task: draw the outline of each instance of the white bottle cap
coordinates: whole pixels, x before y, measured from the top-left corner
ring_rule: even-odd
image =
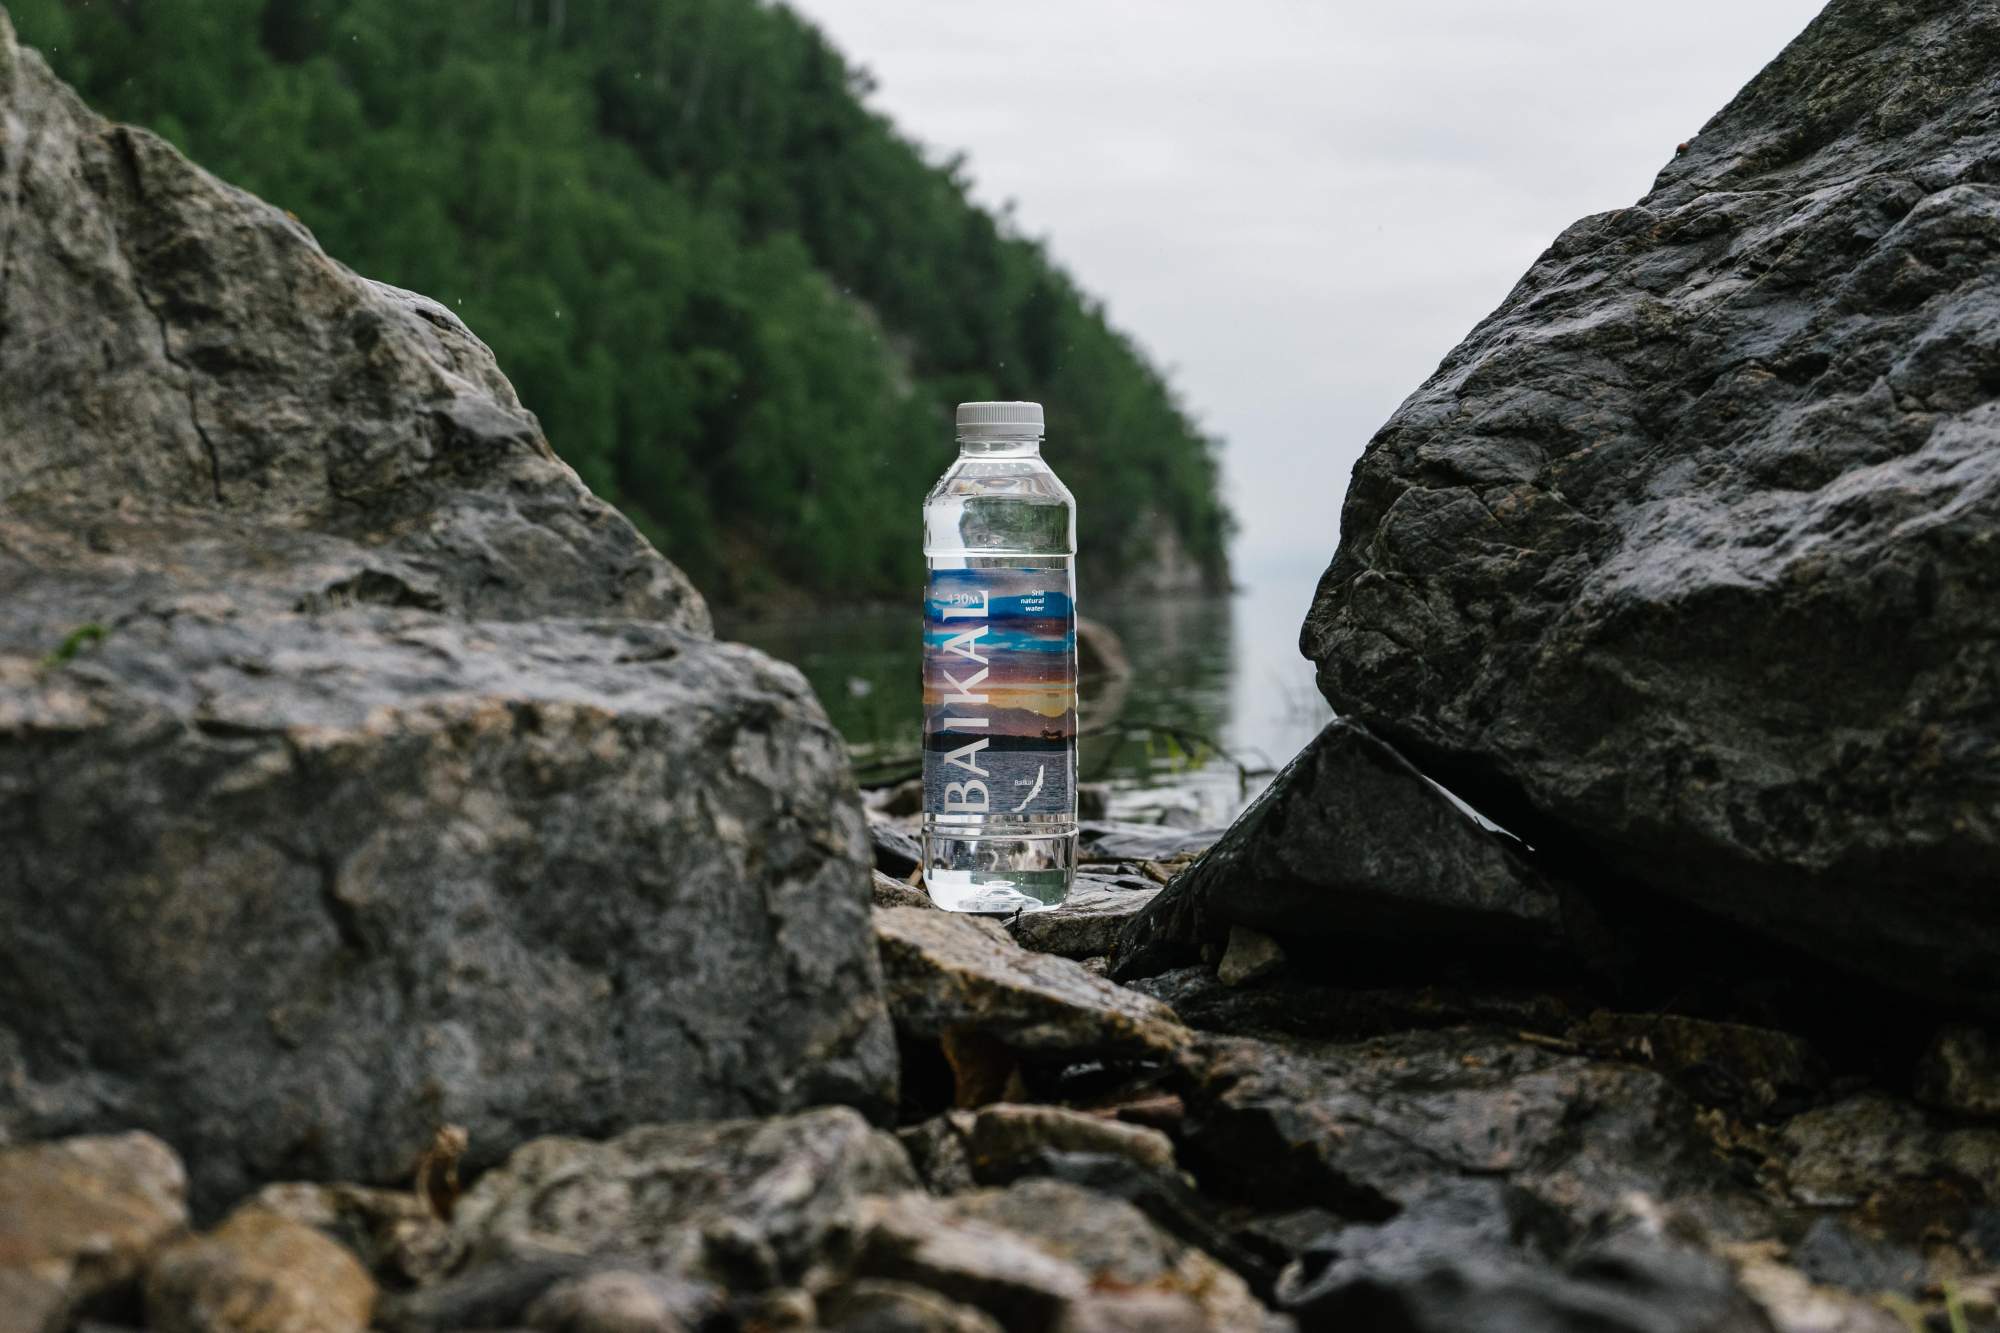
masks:
[[[959,403],[956,412],[956,425],[959,435],[1021,435],[1031,433],[1039,437],[1045,428],[1041,403],[1020,401]]]

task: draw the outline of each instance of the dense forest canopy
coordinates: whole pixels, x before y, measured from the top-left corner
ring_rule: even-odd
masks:
[[[934,164],[863,103],[867,79],[792,11],[750,0],[483,0],[433,5],[391,0],[11,0],[16,29],[102,111],[158,130],[214,172],[297,214],[332,254],[365,273],[450,303],[491,346],[561,454],[713,594],[734,603],[907,593],[920,566],[916,506],[950,455],[950,405],[961,399],[1034,397],[1048,405],[1054,460],[1080,500],[1086,576],[1105,584],[1144,575],[1165,533],[1216,582],[1225,577],[1229,519],[1219,495],[1217,445],[1195,426],[1159,373],[1035,243],[969,201],[962,163]]]

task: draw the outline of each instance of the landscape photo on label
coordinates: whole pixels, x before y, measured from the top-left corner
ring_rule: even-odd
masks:
[[[994,809],[1038,812],[1056,798],[1066,799],[1070,784],[1069,751],[1075,736],[1075,638],[1072,600],[1067,589],[1048,586],[1068,579],[1063,570],[988,568],[933,571],[925,605],[924,693],[927,789],[966,779],[986,781]]]
[[[1048,588],[1048,583],[1065,578],[1061,571],[1038,569],[973,569],[933,571],[925,612],[924,704],[927,732],[935,749],[945,733],[1045,742],[1058,748],[1074,737],[1075,639],[1070,597],[1065,590]],[[984,725],[966,725],[966,718],[984,719]]]

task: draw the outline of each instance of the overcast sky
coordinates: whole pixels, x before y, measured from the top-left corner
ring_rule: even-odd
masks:
[[[1236,549],[1240,577],[1267,578],[1330,558],[1346,479],[1367,438],[1571,220],[1636,201],[1671,155],[1815,14],[1822,0],[1229,0],[789,0],[879,81],[873,104],[929,149],[966,152],[983,203],[1015,202],[1020,230],[1047,239],[1054,254],[1165,369],[1204,425],[1224,438],[1229,493],[1244,526]],[[1053,421],[1049,453],[1060,471],[1061,422]]]

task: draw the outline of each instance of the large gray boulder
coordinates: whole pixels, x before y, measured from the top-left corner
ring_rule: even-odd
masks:
[[[1569,853],[1910,990],[2000,1013],[2000,183],[2000,6],[1986,0],[1836,1],[1694,139],[1638,204],[1574,224],[1381,430],[1358,465],[1343,509],[1341,542],[1302,633],[1326,696],[1538,848]]]
[[[778,1110],[832,1099],[879,1107],[893,1098],[895,1055],[869,923],[867,837],[840,741],[795,670],[709,636],[706,608],[684,578],[562,465],[479,341],[436,303],[361,279],[324,255],[296,220],[204,174],[151,134],[98,119],[0,21],[0,983],[0,1141],[143,1126],[182,1151],[203,1213],[262,1178],[402,1179],[441,1121],[466,1127],[475,1168],[538,1132],[605,1133],[639,1121]]]

